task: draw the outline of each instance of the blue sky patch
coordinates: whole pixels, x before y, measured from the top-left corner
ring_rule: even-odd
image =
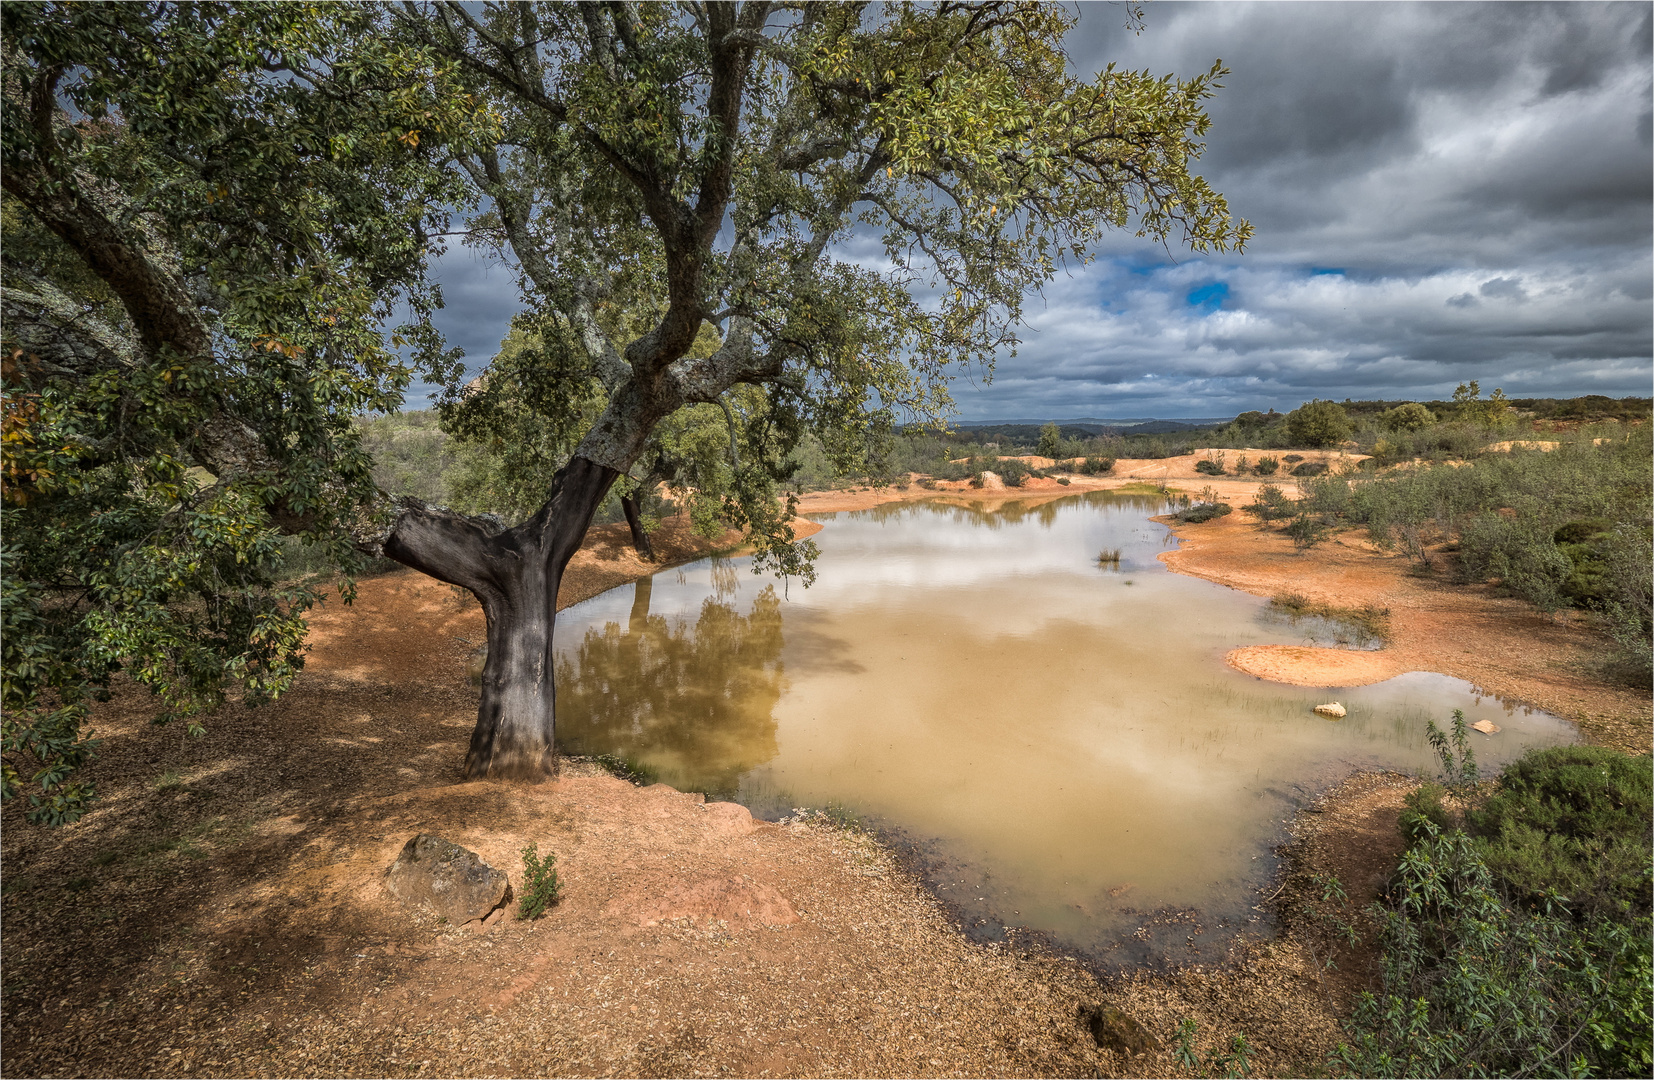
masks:
[[[1190,306],[1202,308],[1209,313],[1220,309],[1229,292],[1228,283],[1214,282],[1196,288],[1187,294],[1186,301]]]

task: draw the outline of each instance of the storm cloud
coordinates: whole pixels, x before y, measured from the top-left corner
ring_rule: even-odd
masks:
[[[1028,305],[1024,345],[999,361],[991,386],[972,378],[955,387],[962,418],[1109,416],[1217,416],[1251,408],[1290,408],[1311,397],[1435,398],[1470,378],[1514,396],[1648,395],[1654,372],[1654,156],[1651,152],[1651,7],[1646,4],[1155,4],[1140,35],[1130,32],[1118,5],[1084,3],[1067,51],[1075,72],[1093,73],[1107,63],[1190,77],[1220,58],[1231,71],[1209,109],[1213,122],[1199,170],[1257,230],[1245,254],[1208,257],[1151,247],[1125,233],[1107,236],[1092,263],[1060,277]],[[449,300],[441,325],[476,368],[492,353],[516,304],[509,271],[457,250],[439,265]]]

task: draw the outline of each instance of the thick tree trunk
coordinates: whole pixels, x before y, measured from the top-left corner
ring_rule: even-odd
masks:
[[[643,527],[636,494],[621,497],[620,501],[630,530],[632,542],[638,554],[643,560],[652,562],[656,559],[652,544]]]
[[[619,472],[576,456],[554,478],[550,499],[535,517],[511,530],[489,536],[473,520],[429,509],[402,518],[383,546],[386,555],[438,578],[468,589],[481,601],[488,624],[488,649],[477,719],[464,765],[466,779],[542,780],[556,773],[554,656],[552,650],[558,589],[563,571],[585,537],[593,515]]]

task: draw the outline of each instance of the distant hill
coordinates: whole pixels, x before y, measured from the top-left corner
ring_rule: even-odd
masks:
[[[1086,417],[1056,420],[1023,418],[992,420],[961,420],[954,423],[957,428],[1007,427],[1031,426],[1038,428],[1049,422],[1054,422],[1063,428],[1073,427],[1094,431],[1129,428],[1135,431],[1141,431],[1143,425],[1156,424],[1174,424],[1180,426],[1175,430],[1186,430],[1219,425],[1229,422],[1233,416],[1220,417],[1163,419],[1150,417],[1130,418],[1102,418]]]
[[[1085,439],[1101,436],[1160,435],[1208,430],[1229,422],[1227,418],[1220,420],[1143,420],[1105,423],[1097,420],[1057,421],[1061,436],[1066,439]],[[957,424],[951,437],[954,441],[975,443],[1002,442],[1024,445],[1036,444],[1046,420],[1032,423],[1012,422],[978,422]]]

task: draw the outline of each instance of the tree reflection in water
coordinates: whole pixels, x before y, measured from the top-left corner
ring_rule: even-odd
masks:
[[[1168,502],[1165,496],[1135,491],[1106,490],[1074,493],[1048,491],[1017,498],[1003,499],[972,498],[967,492],[950,492],[915,501],[895,501],[848,513],[851,517],[885,521],[924,514],[942,514],[955,522],[995,530],[1035,519],[1043,528],[1052,528],[1064,506],[1079,502],[1118,506],[1155,513],[1162,512]]]
[[[772,586],[766,586],[743,616],[728,602],[734,589],[724,588],[705,600],[695,623],[649,614],[652,581],[646,578],[636,582],[632,612],[625,628],[614,622],[590,630],[576,651],[559,656],[556,669],[558,741],[576,753],[615,754],[653,768],[664,783],[721,797],[732,797],[742,774],[772,759],[778,751],[774,708],[786,685],[781,655],[783,641],[780,602]]]

